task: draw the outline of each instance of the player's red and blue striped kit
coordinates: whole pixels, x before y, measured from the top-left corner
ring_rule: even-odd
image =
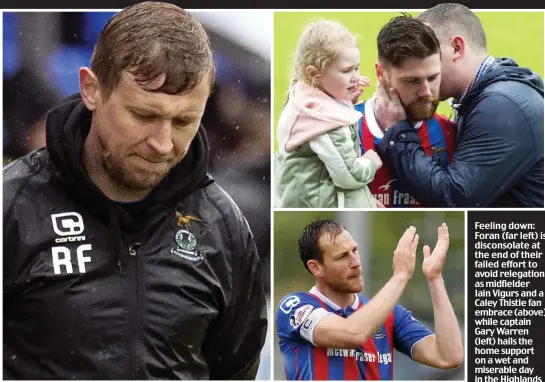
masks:
[[[435,113],[430,120],[418,122],[415,126],[421,141],[422,148],[426,154],[441,162],[445,167],[452,159],[455,147],[456,133],[456,124],[445,117]],[[405,191],[402,185],[396,178],[392,178],[391,169],[388,163],[383,163],[383,167],[377,171],[374,179],[369,186],[371,193],[386,207],[419,207],[419,203]],[[354,105],[356,109],[364,115],[358,122],[358,129],[360,141],[361,154],[370,149],[377,151],[376,146],[382,139],[383,134],[378,125],[375,118],[371,100]]]
[[[357,294],[353,304],[345,309],[341,308],[326,297],[314,287],[310,292],[299,292],[290,294],[282,299],[277,309],[276,316],[277,332],[284,363],[287,380],[393,380],[393,358],[394,348],[410,357],[415,344],[433,333],[412,317],[411,313],[400,305],[396,305],[379,329],[364,343],[356,349],[341,349],[318,347],[313,344],[313,331],[319,321],[328,314],[336,314],[346,318],[370,300]]]

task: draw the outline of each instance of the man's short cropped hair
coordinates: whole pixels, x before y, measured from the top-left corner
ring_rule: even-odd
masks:
[[[406,59],[411,58],[423,59],[435,54],[440,53],[440,43],[432,28],[420,21],[407,14],[402,14],[391,19],[388,23],[383,26],[378,35],[377,40],[378,54],[379,62],[384,66],[389,66],[400,67]]]
[[[344,226],[332,220],[326,219],[318,219],[308,224],[303,230],[298,242],[299,255],[306,269],[310,272],[307,264],[308,260],[314,259],[323,264],[323,257],[322,250],[319,243],[320,239],[323,235],[329,235],[331,240],[334,240],[343,230],[347,230]]]
[[[209,72],[210,76],[210,89],[213,85],[215,76],[215,67],[208,35],[199,21],[187,11],[174,5],[160,2],[143,2],[125,8],[110,19],[100,33],[91,58],[91,69],[98,78],[103,96],[106,100],[119,83],[123,70],[132,74],[138,84],[144,87],[161,75],[166,75],[164,83],[154,91],[170,94],[180,94],[190,92]]]
[[[443,3],[435,6],[418,15],[417,18],[425,23],[429,24],[434,30],[442,43],[448,43],[451,38],[456,35],[460,35],[470,42],[472,46],[486,52],[487,51],[486,36],[481,21],[469,8],[464,5],[456,3]]]

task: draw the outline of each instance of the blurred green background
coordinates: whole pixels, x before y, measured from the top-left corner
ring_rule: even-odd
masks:
[[[463,333],[465,290],[464,276],[465,272],[464,261],[464,212],[456,211],[372,211],[366,212],[344,211],[305,211],[301,212],[283,211],[274,211],[274,292],[273,307],[275,311],[281,298],[294,291],[309,291],[314,284],[314,278],[305,268],[298,255],[297,241],[305,225],[317,218],[331,218],[344,225],[358,243],[364,275],[365,285],[364,295],[371,299],[392,276],[392,265],[393,253],[402,234],[411,225],[415,226],[420,237],[415,274],[408,284],[399,302],[403,306],[412,311],[414,316],[433,330],[433,310],[428,286],[421,269],[423,256],[422,248],[425,243],[433,249],[437,240],[437,229],[444,221],[448,225],[450,237],[450,246],[443,274],[447,290]],[[420,380],[464,379],[463,366],[453,371],[442,371],[417,364],[398,352],[394,363],[396,379]],[[278,346],[278,341],[275,330],[274,340],[275,346],[274,379],[285,379],[282,361]]]
[[[371,78],[371,85],[359,99],[364,100],[371,96],[375,90],[376,82],[374,67],[377,56],[376,38],[382,26],[391,18],[400,14],[399,12],[275,12],[274,19],[274,122],[275,129],[287,96],[292,77],[293,59],[298,39],[307,23],[321,19],[331,19],[341,22],[358,38],[361,54],[360,74]],[[482,23],[486,34],[489,53],[496,57],[513,57],[519,65],[529,67],[543,77],[544,71],[544,12],[476,12]],[[438,107],[438,113],[450,116],[451,110],[446,101]],[[274,135],[274,152],[277,151],[276,135]],[[420,12],[409,12],[415,17]]]

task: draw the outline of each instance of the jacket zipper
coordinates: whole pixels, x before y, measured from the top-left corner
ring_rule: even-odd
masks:
[[[139,312],[139,298],[140,290],[139,292],[138,261],[137,252],[141,245],[139,242],[133,242],[129,247],[129,254],[132,261],[130,280],[131,279],[131,290],[130,294],[132,298],[130,316],[130,343],[131,347],[130,362],[131,373],[134,380],[138,379],[139,369],[137,357],[138,320]]]

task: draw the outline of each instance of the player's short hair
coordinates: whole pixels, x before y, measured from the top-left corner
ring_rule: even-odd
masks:
[[[432,28],[427,25],[405,13],[393,18],[381,28],[377,38],[378,56],[379,62],[384,66],[389,66],[400,67],[406,59],[411,58],[423,59],[435,54],[440,53],[440,43]]]
[[[295,54],[294,77],[293,82],[300,81],[312,86],[316,87],[316,80],[337,57],[341,50],[345,48],[358,47],[356,37],[342,24],[338,22],[330,20],[321,20],[308,24],[299,38]],[[306,71],[309,66],[314,66],[317,70],[316,75],[309,77]]]
[[[486,36],[481,21],[469,8],[464,5],[455,3],[443,3],[435,6],[421,13],[416,18],[430,25],[433,29],[442,43],[447,43],[454,35],[460,35],[470,42],[472,46],[487,52]]]
[[[307,264],[308,260],[314,259],[323,264],[323,253],[319,243],[320,239],[323,235],[330,235],[331,240],[334,240],[342,231],[347,229],[344,226],[333,220],[325,219],[317,219],[308,224],[303,230],[298,242],[299,255],[306,269],[310,272]]]
[[[119,82],[123,71],[131,72],[138,84],[144,87],[163,73],[166,77],[161,87],[152,91],[170,94],[180,94],[190,92],[209,72],[211,89],[215,78],[215,67],[208,35],[199,21],[187,11],[174,5],[160,2],[143,2],[125,8],[110,19],[100,33],[91,58],[91,69],[98,78],[103,97],[107,99]]]

